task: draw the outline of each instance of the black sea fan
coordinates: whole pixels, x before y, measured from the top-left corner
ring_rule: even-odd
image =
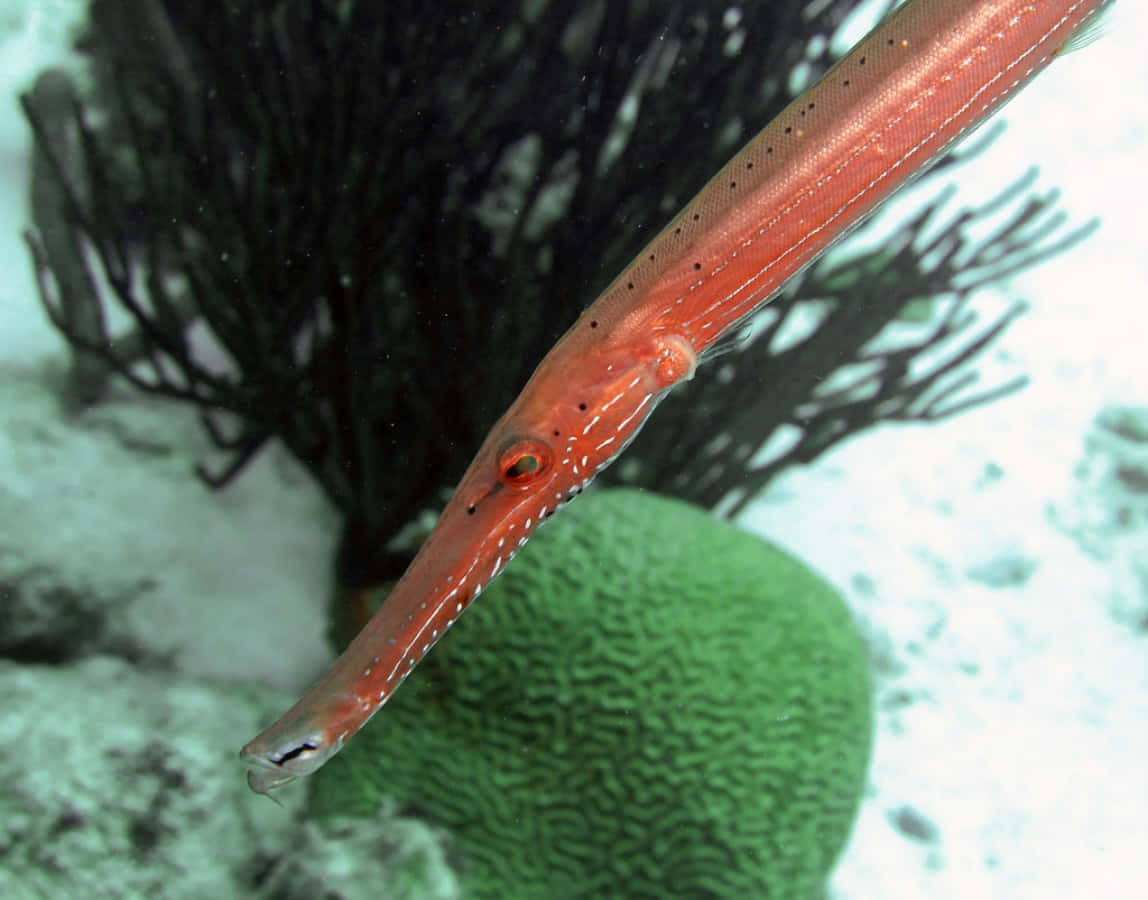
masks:
[[[345,585],[368,584],[401,571],[410,548],[387,549],[404,525],[439,505],[490,427],[552,343],[609,280],[734,151],[784,106],[795,66],[811,79],[831,65],[827,40],[855,2],[745,4],[664,2],[378,3],[364,0],[95,0],[83,45],[91,60],[92,86],[83,92],[57,82],[22,98],[37,139],[33,250],[47,314],[88,366],[99,363],[141,389],[196,404],[224,462],[199,472],[211,486],[225,486],[269,439],[282,440],[346,517],[339,576]],[[809,460],[847,435],[884,419],[934,418],[999,393],[953,399],[972,376],[967,364],[1016,313],[978,327],[965,308],[972,288],[1056,251],[1080,235],[1061,233],[1053,197],[1030,197],[1025,183],[998,201],[1012,218],[994,237],[970,246],[962,230],[973,211],[956,217],[933,238],[924,235],[940,204],[927,208],[878,253],[816,266],[757,322],[754,334],[667,401],[621,464],[603,475],[715,506],[742,504],[784,465]],[[926,326],[910,341],[883,342],[883,329],[911,309],[926,310]],[[114,341],[106,328],[105,304],[128,314],[134,331]],[[797,432],[787,449],[763,460],[761,450],[783,425]],[[779,341],[778,334],[797,315],[816,320],[800,339]],[[943,345],[952,352],[921,372],[920,362]]]

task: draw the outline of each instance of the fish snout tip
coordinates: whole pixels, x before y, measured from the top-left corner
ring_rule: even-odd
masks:
[[[256,737],[239,751],[240,758],[248,768],[247,777],[248,784],[252,791],[276,799],[270,792],[303,776],[311,774],[323,765],[339,747],[332,747],[318,732],[312,732],[297,740],[269,741],[262,735]]]

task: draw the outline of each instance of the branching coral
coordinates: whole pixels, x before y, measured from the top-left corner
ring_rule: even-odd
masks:
[[[228,483],[270,438],[283,441],[347,517],[339,568],[343,584],[372,584],[403,569],[409,548],[383,551],[418,514],[437,509],[485,433],[556,337],[661,224],[787,99],[786,76],[799,63],[814,78],[831,64],[825,40],[854,3],[831,0],[807,16],[805,3],[653,5],[647,2],[422,4],[412,2],[96,0],[86,41],[96,81],[87,101],[53,117],[31,96],[24,103],[38,141],[37,179],[57,181],[63,229],[92,262],[89,282],[107,286],[91,316],[77,317],[67,301],[74,248],[53,249],[50,217],[36,216],[43,240],[32,239],[45,308],[67,340],[140,388],[196,404],[225,461],[200,473],[214,487]],[[966,260],[960,218],[929,246],[922,216],[906,224],[892,253],[821,265],[776,306],[759,338],[709,368],[660,413],[609,479],[624,480],[713,505],[734,491],[741,503],[784,465],[811,459],[843,437],[882,419],[930,418],[944,411],[926,398],[967,376],[966,364],[1012,317],[966,332],[964,276],[977,265],[976,282],[1057,250],[1051,198],[1023,202],[1009,195],[1017,220]],[[930,331],[909,345],[876,350],[871,342],[913,299],[944,297]],[[779,327],[813,308],[822,312],[815,334],[780,349],[773,339]],[[795,446],[763,465],[756,451],[787,423],[804,433]],[[103,325],[106,297],[132,321],[133,340],[114,341]],[[958,343],[949,364],[912,376],[922,356],[945,340]],[[864,374],[843,386],[830,375],[860,363]]]
[[[363,732],[316,776],[312,807],[321,815],[372,815],[382,796],[394,796],[453,832],[466,858],[466,895],[480,898],[667,897],[816,897],[850,829],[864,783],[871,729],[867,653],[840,597],[798,562],[754,538],[683,503],[629,490],[594,492],[542,530]]]

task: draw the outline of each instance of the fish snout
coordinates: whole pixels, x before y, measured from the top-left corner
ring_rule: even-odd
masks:
[[[270,791],[317,770],[337,751],[338,747],[332,744],[319,732],[314,732],[300,739],[280,742],[278,746],[264,747],[258,737],[240,750],[240,757],[249,768],[247,779],[252,791],[271,797]]]

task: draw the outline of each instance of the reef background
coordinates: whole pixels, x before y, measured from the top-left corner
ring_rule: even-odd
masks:
[[[944,179],[961,182],[963,203],[989,199],[1035,161],[1076,218],[1101,215],[1103,226],[1090,240],[985,296],[988,306],[1024,296],[1033,310],[1012,328],[995,358],[1008,372],[1025,371],[1033,382],[1019,394],[933,427],[886,427],[842,446],[806,469],[783,475],[741,521],[802,556],[847,593],[882,648],[878,702],[882,708],[871,795],[834,883],[836,897],[1128,896],[1144,874],[1146,775],[1141,763],[1148,736],[1148,635],[1136,624],[1147,601],[1135,560],[1144,558],[1145,529],[1104,528],[1102,508],[1117,501],[1101,475],[1104,442],[1085,443],[1098,411],[1111,404],[1148,404],[1145,226],[1142,215],[1148,100],[1133,86],[1148,83],[1148,66],[1135,39],[1148,24],[1142,7],[1119,3],[1100,43],[1058,62],[1004,111],[1010,131],[984,158]],[[290,692],[307,683],[325,662],[324,606],[335,517],[293,464],[273,447],[228,492],[208,494],[188,473],[208,448],[190,411],[119,392],[115,414],[91,417],[81,429],[61,421],[55,390],[65,370],[61,342],[44,321],[19,233],[25,222],[28,135],[12,97],[62,51],[64,2],[38,4],[1,45],[0,173],[8,187],[0,213],[0,435],[0,470],[9,503],[4,543],[55,563],[68,578],[127,595],[122,640],[141,642],[140,656],[170,653],[185,674],[265,681]],[[880,240],[880,222],[897,223],[924,199],[918,194],[904,196],[861,239]]]

